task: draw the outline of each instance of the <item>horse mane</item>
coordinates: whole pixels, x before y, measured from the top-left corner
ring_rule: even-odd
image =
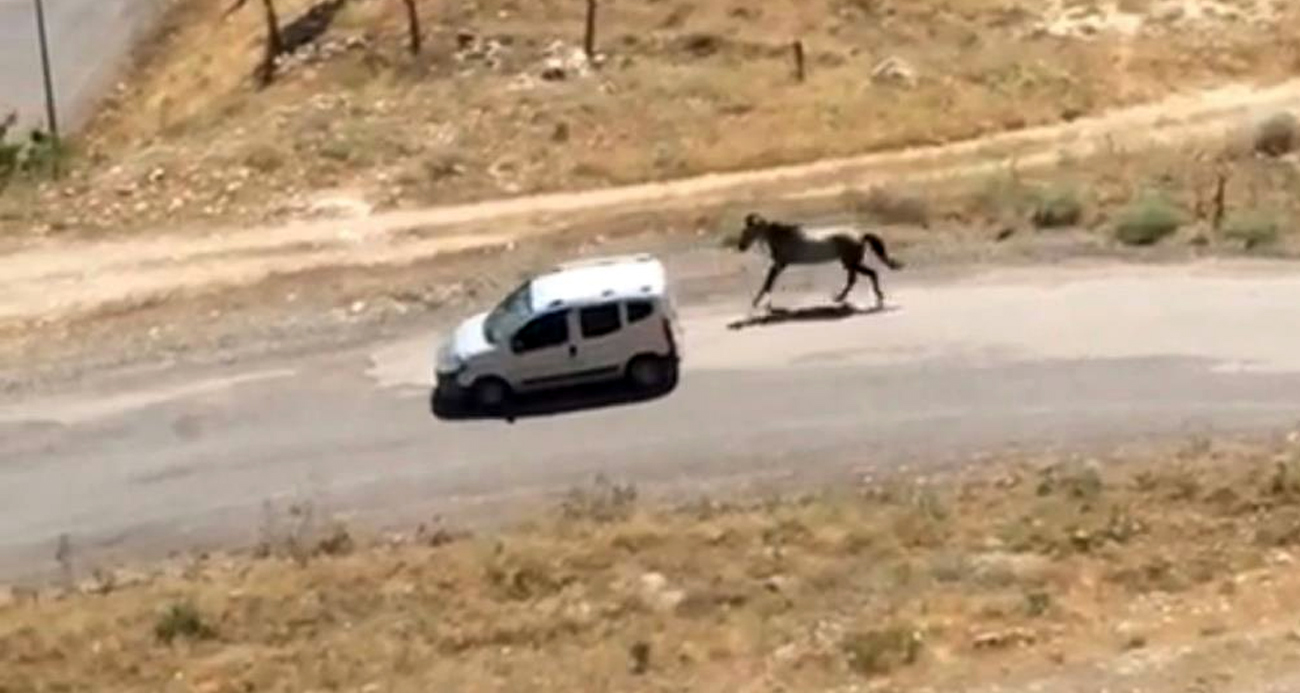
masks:
[[[802,235],[803,230],[801,225],[797,224],[770,220],[764,220],[763,225],[767,234],[781,236],[786,238]]]

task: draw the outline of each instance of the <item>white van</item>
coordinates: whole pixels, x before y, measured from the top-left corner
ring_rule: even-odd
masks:
[[[464,320],[437,351],[435,396],[457,400],[468,398],[471,404],[491,411],[503,405],[512,394],[594,382],[624,379],[641,390],[655,390],[676,385],[680,355],[680,329],[666,285],[666,275],[662,262],[649,255],[598,258],[565,264],[521,284],[492,309]]]

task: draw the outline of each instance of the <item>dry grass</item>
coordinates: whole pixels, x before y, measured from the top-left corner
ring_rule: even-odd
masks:
[[[910,209],[925,209],[925,219],[936,231],[990,237],[996,230],[1076,228],[1093,232],[1101,243],[1130,246],[1187,243],[1230,252],[1245,251],[1292,255],[1300,250],[1300,237],[1291,221],[1300,217],[1300,199],[1293,194],[1300,181],[1300,158],[1257,155],[1230,139],[1226,142],[1208,142],[1192,147],[1108,151],[1086,159],[1064,157],[1055,166],[1023,172],[1008,167],[1005,171],[933,185],[902,198]],[[829,203],[844,213],[888,223],[888,217],[870,212],[872,196],[851,192]],[[1216,194],[1220,175],[1224,178],[1222,219],[1216,228]]]
[[[627,488],[608,483],[573,494],[555,515],[499,535],[471,537],[436,530],[343,551],[263,552],[261,557],[208,557],[137,581],[98,581],[76,596],[24,598],[0,608],[0,691],[530,690],[534,691],[703,689],[810,690],[882,677],[901,689],[996,679],[1049,671],[1063,663],[1110,657],[1122,649],[1193,642],[1205,632],[1259,627],[1300,587],[1288,554],[1300,541],[1300,449],[1295,442],[1259,445],[1198,442],[1175,450],[1121,454],[1093,462],[1070,458],[1018,460],[932,479],[894,478],[812,495],[649,508]]]
[[[1092,40],[1056,37],[1037,30],[1049,17],[997,0],[886,2],[776,0],[742,7],[710,2],[616,4],[603,11],[599,46],[607,59],[595,75],[554,82],[537,80],[546,47],[556,39],[575,45],[581,24],[582,3],[553,0],[525,3],[497,0],[469,5],[421,2],[429,29],[429,53],[417,60],[405,55],[399,3],[374,0],[349,6],[325,38],[329,44],[354,46],[294,68],[271,90],[254,91],[248,75],[258,60],[259,15],[247,9],[221,24],[219,0],[191,0],[181,5],[144,67],[79,145],[84,155],[73,178],[43,191],[44,204],[20,206],[0,198],[10,228],[80,229],[273,218],[302,212],[314,190],[348,188],[384,207],[478,199],[523,192],[590,187],[786,163],[957,139],[1076,117],[1110,106],[1147,100],[1177,88],[1248,76],[1269,77],[1285,74],[1299,21],[1287,14],[1268,24],[1193,24],[1171,31],[1154,20],[1139,37],[1103,33]],[[456,33],[465,29],[504,46],[495,62],[456,58]],[[789,42],[796,36],[809,46],[809,78],[801,85],[791,78]],[[872,80],[873,68],[895,56],[912,66],[914,81]],[[284,0],[282,11],[291,18],[306,7],[307,0]],[[1132,10],[1145,13],[1152,3],[1134,2]]]

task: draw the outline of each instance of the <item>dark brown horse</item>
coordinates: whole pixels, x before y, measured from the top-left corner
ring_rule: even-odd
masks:
[[[812,237],[799,225],[770,221],[753,212],[745,217],[745,225],[737,245],[740,251],[746,251],[755,241],[762,241],[767,246],[772,263],[765,282],[753,301],[753,307],[757,307],[764,296],[770,293],[777,278],[787,266],[799,264],[817,264],[838,261],[847,272],[847,282],[843,289],[834,299],[841,304],[855,285],[859,274],[866,275],[872,283],[878,308],[883,307],[884,299],[877,272],[863,263],[868,247],[888,267],[895,270],[901,269],[903,264],[890,257],[884,242],[878,235],[868,232],[856,238],[847,233],[836,233],[821,237]]]

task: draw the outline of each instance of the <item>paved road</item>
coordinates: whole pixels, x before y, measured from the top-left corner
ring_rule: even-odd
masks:
[[[86,561],[221,539],[251,540],[262,521],[262,502],[304,498],[329,511],[357,513],[356,523],[406,521],[439,512],[491,514],[540,492],[582,483],[600,471],[648,488],[699,490],[711,481],[787,473],[837,473],[1015,444],[1090,444],[1118,438],[1290,425],[1300,418],[1300,271],[1287,267],[1208,267],[1011,270],[944,281],[892,274],[893,311],[836,320],[789,322],[729,331],[726,323],[744,311],[738,304],[698,305],[686,309],[688,364],[679,390],[657,401],[517,421],[440,421],[426,406],[431,334],[301,360],[248,363],[222,371],[186,372],[38,400],[0,404],[0,574],[13,577],[51,568],[56,536],[66,531]]]
[[[77,127],[90,113],[94,101],[113,86],[115,76],[139,33],[150,25],[162,3],[158,0],[45,0],[47,28],[56,93],[62,118],[71,129]],[[33,0],[0,0],[0,113],[18,109],[25,124],[44,124],[44,94]]]

